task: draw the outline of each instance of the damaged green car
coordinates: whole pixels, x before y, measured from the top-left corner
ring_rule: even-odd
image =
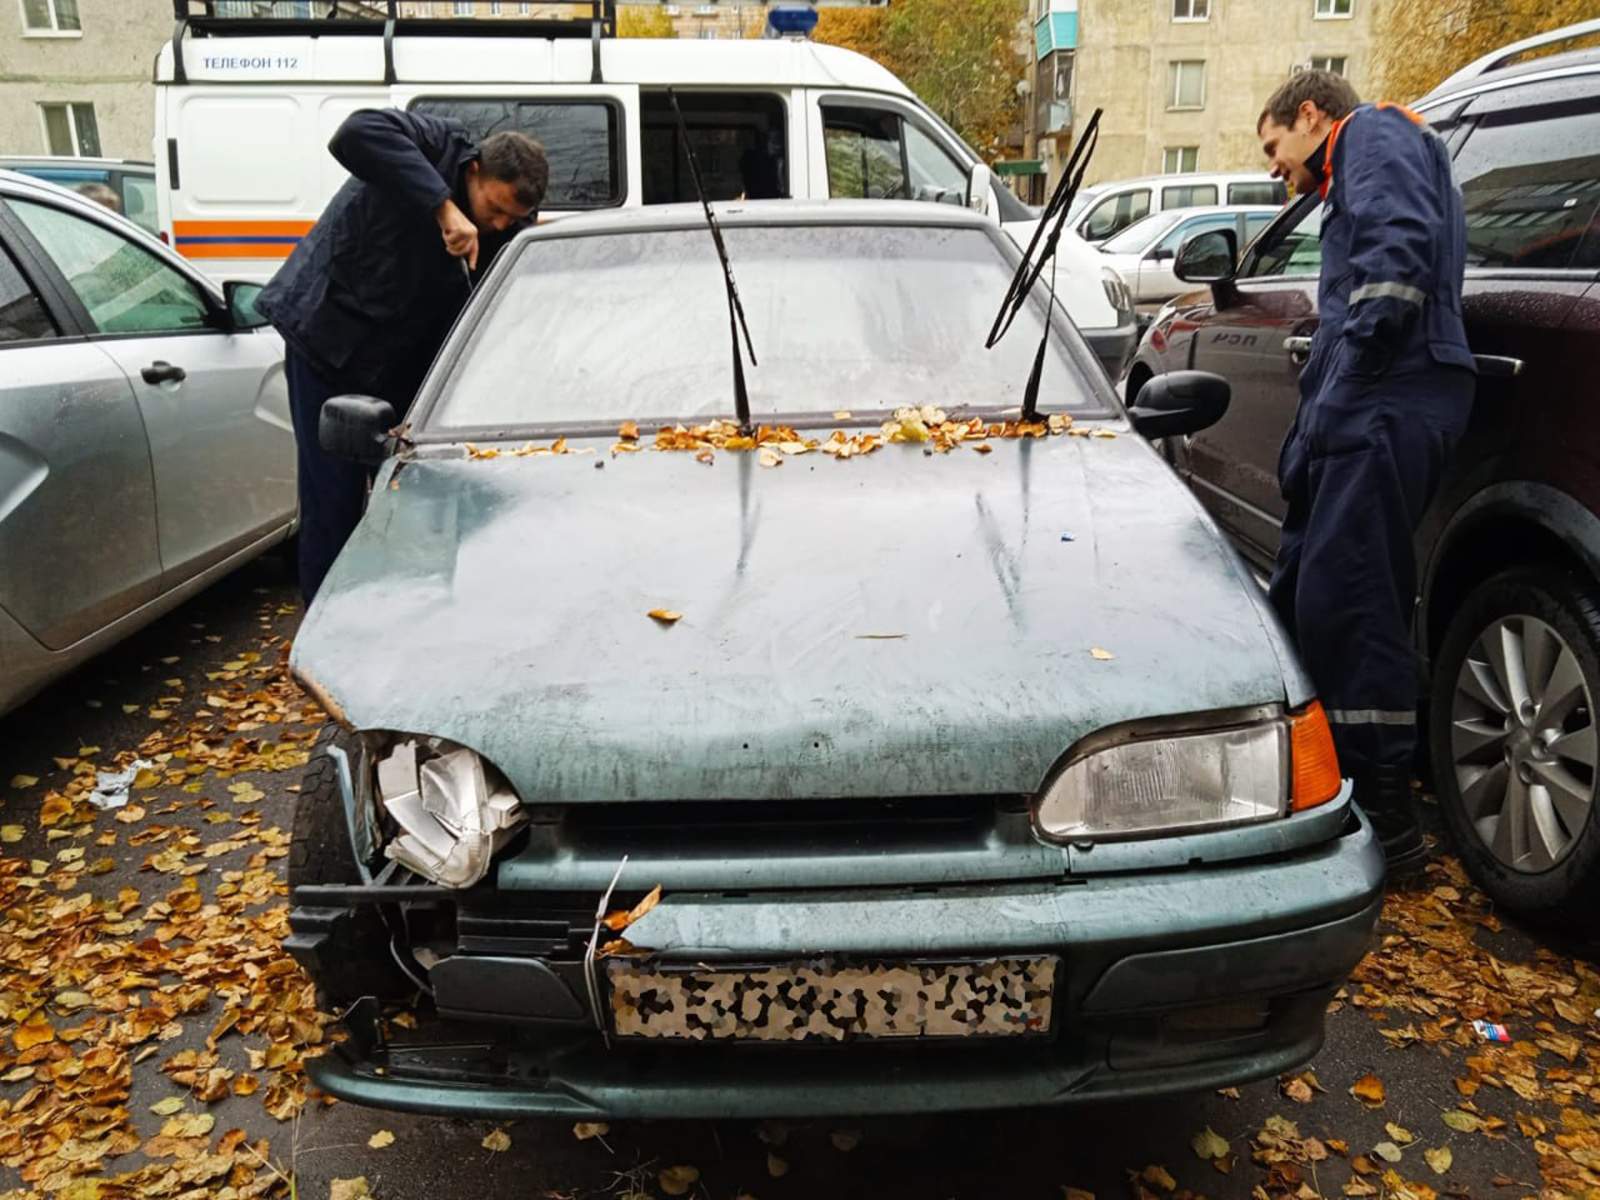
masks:
[[[1326,1003],[1365,951],[1380,907],[1383,861],[1338,772],[1323,715],[1250,575],[1143,437],[1199,429],[1226,406],[1220,380],[1177,375],[1156,382],[1128,413],[1061,308],[1039,293],[1020,306],[1015,337],[985,351],[984,333],[1019,258],[1009,239],[958,206],[885,202],[818,206],[752,202],[721,217],[749,324],[748,430],[734,420],[729,297],[699,208],[563,219],[509,246],[459,322],[402,430],[379,400],[337,397],[324,414],[324,446],[378,464],[368,510],[298,633],[292,670],[339,723],[309,767],[291,847],[291,948],[351,1033],[308,1067],[321,1089],[355,1102],[431,1113],[589,1117],[801,1115],[1053,1104],[1219,1086],[1292,1069],[1320,1047]],[[1037,420],[1022,419],[1024,388],[1048,322]],[[385,1004],[414,1002],[416,1029],[384,1020]]]

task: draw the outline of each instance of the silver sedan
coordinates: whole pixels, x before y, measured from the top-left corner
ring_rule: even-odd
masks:
[[[296,520],[295,449],[288,411],[281,339],[253,313],[254,284],[218,287],[136,226],[72,192],[0,170],[0,713],[13,708],[52,680],[292,533]]]

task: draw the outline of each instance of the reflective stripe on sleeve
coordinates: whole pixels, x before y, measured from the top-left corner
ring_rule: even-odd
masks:
[[[1422,289],[1399,283],[1387,282],[1362,285],[1352,291],[1349,302],[1352,307],[1366,299],[1392,297],[1420,307],[1426,302],[1426,294]]]
[[[1329,721],[1336,724],[1353,725],[1375,725],[1412,726],[1416,724],[1416,716],[1414,711],[1378,710],[1337,710],[1329,709],[1325,712]]]

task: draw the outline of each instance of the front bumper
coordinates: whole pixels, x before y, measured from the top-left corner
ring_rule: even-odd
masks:
[[[374,1001],[362,1000],[345,1017],[351,1037],[306,1065],[318,1087],[347,1101],[409,1111],[469,1116],[597,1118],[800,1116],[1057,1105],[1210,1088],[1280,1073],[1310,1060],[1322,1043],[1326,1003],[1366,951],[1382,904],[1383,861],[1369,825],[1354,812],[1341,835],[1293,854],[1208,866],[1001,885],[752,894],[673,893],[627,933],[636,944],[656,947],[659,963],[776,963],[830,956],[883,961],[1052,954],[1060,958],[1053,1031],[1049,1038],[947,1043],[747,1044],[605,1043],[570,965],[488,954],[440,991],[440,1007],[456,1014],[411,1033],[387,1028]]]

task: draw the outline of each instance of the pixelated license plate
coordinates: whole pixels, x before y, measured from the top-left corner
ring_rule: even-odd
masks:
[[[1011,1037],[1047,1034],[1050,1029],[1058,958],[1040,957],[954,963],[848,965],[820,962],[734,968],[660,966],[622,959],[607,963],[613,1030],[618,1038],[772,1041]]]

